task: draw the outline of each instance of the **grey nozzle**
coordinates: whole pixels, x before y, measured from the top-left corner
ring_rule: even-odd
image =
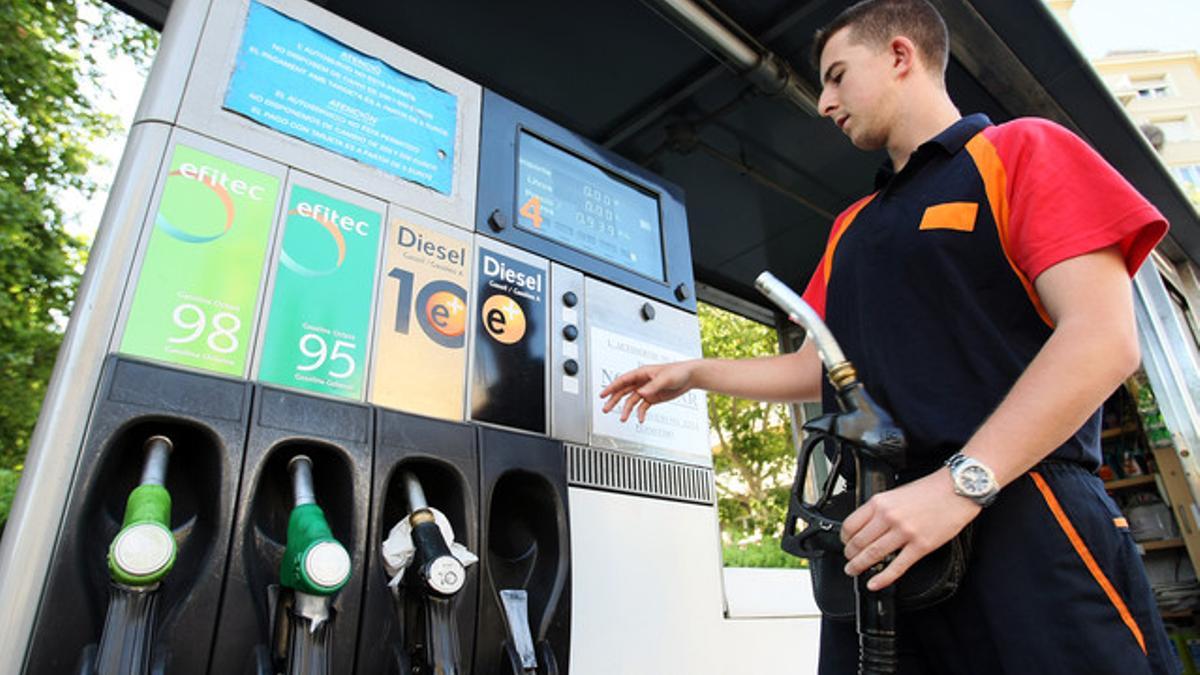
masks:
[[[156,435],[147,439],[144,445],[145,457],[141,478],[140,485],[156,485],[163,486],[165,482],[169,456],[173,448],[173,443],[166,436]]]
[[[409,506],[409,512],[411,513],[428,508],[428,504],[422,487],[415,475],[410,471],[403,471],[402,478]]]
[[[312,463],[309,457],[305,455],[297,455],[288,462],[288,469],[291,477],[294,499],[294,506],[316,503],[312,474]]]
[[[822,361],[829,371],[846,361],[844,354],[829,329],[813,309],[789,287],[768,271],[763,271],[755,281],[756,288],[771,301],[785,311],[790,319],[804,327],[815,344]]]

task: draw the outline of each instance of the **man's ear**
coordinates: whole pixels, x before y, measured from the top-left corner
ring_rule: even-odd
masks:
[[[896,36],[889,42],[889,49],[893,68],[898,76],[903,77],[913,70],[919,57],[915,44],[909,38],[902,36]]]

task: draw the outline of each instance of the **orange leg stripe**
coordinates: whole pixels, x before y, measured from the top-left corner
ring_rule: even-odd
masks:
[[[1080,536],[1073,526],[1045,480],[1036,471],[1031,471],[1030,475],[1054,516],[1092,576],[1101,587],[1138,643],[1142,651],[1147,653],[1143,634],[1124,602],[1097,563]]]
[[[1007,173],[995,146],[980,132],[966,144],[966,148],[972,157],[983,180],[988,199],[998,231],[1001,247],[1007,261],[1022,285],[1041,319],[1053,329],[1054,324],[1043,306],[1035,289],[1030,281],[1014,262],[1009,252],[1009,205],[1007,195]]]

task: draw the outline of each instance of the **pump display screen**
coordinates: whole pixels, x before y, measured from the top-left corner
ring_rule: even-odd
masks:
[[[597,166],[523,131],[519,135],[517,181],[518,203],[517,227],[653,279],[664,280],[664,270],[659,203],[656,196]]]

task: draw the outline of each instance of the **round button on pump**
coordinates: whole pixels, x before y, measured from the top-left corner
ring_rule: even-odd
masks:
[[[579,368],[578,362],[573,359],[567,359],[563,364],[564,372],[568,375],[573,376],[577,375]]]
[[[649,303],[645,303],[642,307],[640,312],[642,317],[644,321],[652,321],[655,317],[655,308]]]
[[[504,230],[507,226],[507,219],[502,211],[496,208],[489,216],[488,221],[489,226],[495,231],[498,232]]]
[[[568,291],[562,295],[563,304],[568,307],[573,307],[577,305],[578,301],[577,295],[574,292]]]
[[[577,339],[578,335],[578,328],[572,324],[568,324],[563,327],[562,332],[564,338],[568,341],[573,341]]]

